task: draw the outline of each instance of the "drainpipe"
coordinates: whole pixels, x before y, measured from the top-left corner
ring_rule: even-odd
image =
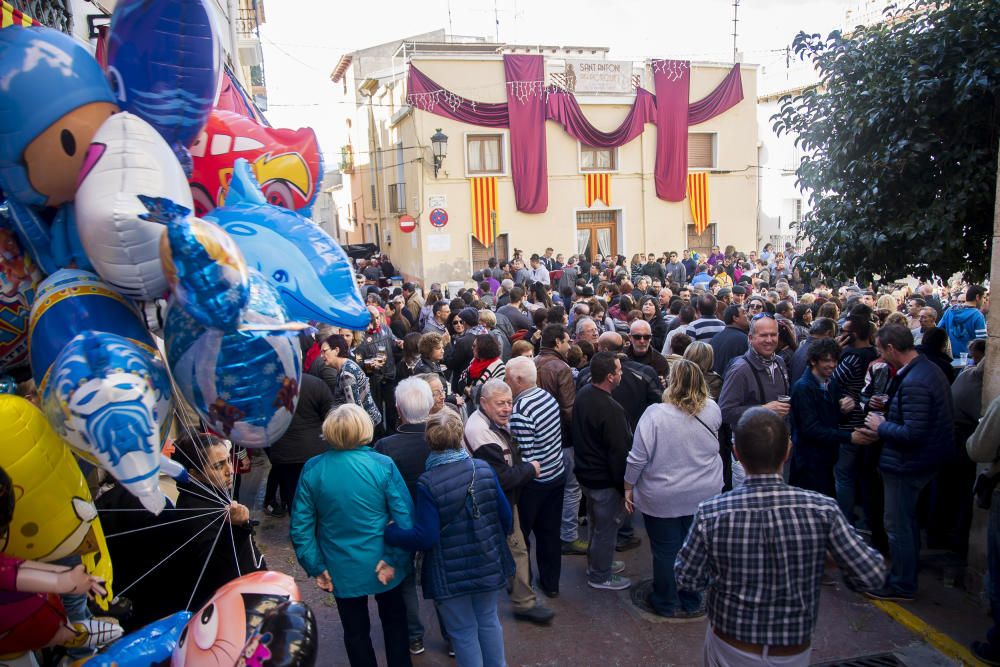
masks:
[[[250,88],[249,82],[244,80],[244,76],[239,55],[239,39],[236,26],[238,18],[238,4],[237,0],[227,0],[227,8],[231,49],[230,56],[234,71],[241,83],[246,88]]]

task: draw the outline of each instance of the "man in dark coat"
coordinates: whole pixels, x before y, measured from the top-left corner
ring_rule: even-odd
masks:
[[[902,325],[887,325],[876,333],[876,347],[883,360],[898,371],[890,384],[888,405],[883,407],[885,416],[872,412],[867,415],[862,432],[870,444],[880,439],[883,445],[879,463],[884,483],[886,528],[889,538],[892,565],[886,584],[882,589],[868,593],[870,598],[886,600],[913,600],[917,590],[918,559],[920,546],[917,504],[921,492],[935,476],[940,465],[950,459],[954,445],[953,409],[949,384],[942,371],[914,349],[912,333]]]
[[[745,354],[749,347],[748,335],[749,325],[749,320],[745,309],[739,305],[730,305],[724,310],[723,317],[724,329],[713,336],[709,342],[714,353],[713,371],[723,377],[730,363],[735,359]]]

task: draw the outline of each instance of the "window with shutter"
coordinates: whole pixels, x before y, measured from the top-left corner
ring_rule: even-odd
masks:
[[[479,242],[475,237],[471,237],[472,263],[472,268],[473,272],[487,268],[489,259],[495,256],[500,260],[509,259],[509,246],[507,234],[499,234],[492,245],[486,246]]]
[[[717,134],[713,133],[688,133],[688,169],[712,169],[716,167],[715,160]]]

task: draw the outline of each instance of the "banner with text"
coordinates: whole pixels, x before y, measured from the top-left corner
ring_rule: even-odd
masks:
[[[565,86],[567,90],[580,94],[596,93],[613,94],[630,94],[634,92],[632,77],[632,63],[628,61],[579,60],[566,60],[565,69]]]

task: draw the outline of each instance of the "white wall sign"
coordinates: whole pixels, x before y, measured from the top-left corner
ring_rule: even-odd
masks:
[[[633,91],[632,80],[632,63],[627,61],[581,60],[567,60],[565,66],[565,75],[566,87],[569,91],[579,93],[606,93],[629,94]]]
[[[426,242],[427,250],[431,252],[451,252],[451,236],[447,234],[428,235],[425,240]]]
[[[444,195],[428,195],[428,209],[434,209],[436,208],[447,209],[447,197]]]

